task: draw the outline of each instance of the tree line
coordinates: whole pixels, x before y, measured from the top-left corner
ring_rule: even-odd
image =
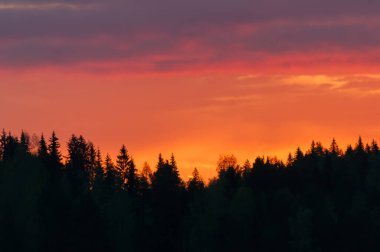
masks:
[[[122,145],[115,162],[82,136],[73,135],[66,144],[68,156],[64,162],[59,140],[54,131],[47,140],[42,134],[34,152],[29,134],[22,132],[19,137],[3,131],[0,136],[0,251],[337,251],[347,251],[376,250],[380,248],[380,153],[376,140],[366,145],[360,137],[357,143],[342,150],[334,139],[328,147],[313,141],[309,149],[304,152],[299,148],[284,162],[275,158],[257,157],[252,165],[248,160],[241,166],[233,155],[221,156],[217,164],[217,176],[206,183],[200,177],[198,170],[194,169],[193,176],[187,181],[181,180],[174,154],[167,160],[160,153],[155,169],[151,169],[147,163],[138,170],[126,146]]]

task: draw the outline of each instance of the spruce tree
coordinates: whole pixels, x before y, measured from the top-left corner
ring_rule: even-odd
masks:
[[[104,166],[105,172],[105,176],[104,181],[106,194],[108,195],[108,198],[112,198],[111,197],[116,190],[116,173],[115,168],[113,164],[112,160],[109,154],[107,154],[105,159]]]
[[[107,189],[105,178],[104,167],[103,169],[101,154],[99,148],[98,149],[96,155],[96,168],[94,181],[92,189],[96,203],[98,204],[102,212],[104,209],[106,204],[109,199],[109,193]]]
[[[141,180],[147,181],[145,182],[149,185],[151,184],[152,176],[153,175],[150,167],[148,163],[146,162],[144,162],[143,169],[142,169],[140,177],[143,179]]]
[[[192,171],[192,176],[189,180],[187,184],[188,192],[189,190],[190,195],[192,195],[196,192],[203,190],[205,186],[203,181],[201,177],[197,168],[194,168],[193,173]]]
[[[362,155],[364,152],[364,148],[365,150],[364,145],[361,137],[360,135],[357,143],[356,148],[355,150],[357,154]]]
[[[49,138],[48,152],[49,160],[49,164],[50,168],[57,171],[61,169],[62,165],[61,160],[62,160],[62,156],[60,150],[59,151],[60,145],[59,140],[56,135],[55,131],[54,130],[50,139]]]
[[[0,160],[3,160],[4,158],[4,152],[6,144],[7,135],[4,129],[3,128],[0,138]]]
[[[330,146],[329,151],[333,156],[337,156],[341,155],[341,150],[340,150],[336,141],[334,137]]]
[[[129,167],[130,163],[130,157],[126,148],[123,144],[117,157],[116,166],[115,168],[117,173],[117,186],[122,189],[126,189],[124,187],[127,177],[127,171]]]
[[[379,154],[379,148],[377,142],[373,139],[372,143],[371,144],[371,149],[372,153],[376,155]]]
[[[131,195],[135,195],[137,192],[138,185],[139,181],[136,167],[135,166],[134,159],[133,161],[132,157],[128,164],[126,171],[126,178],[125,176],[126,182],[126,189]]]
[[[99,147],[96,153],[96,158],[95,163],[96,167],[95,172],[95,185],[96,183],[97,182],[104,181],[105,177],[105,174],[104,169],[102,163],[102,159],[100,150]]]
[[[153,175],[150,167],[148,163],[146,162],[145,162],[142,170],[139,177],[139,190],[142,195],[146,195],[151,185]]]
[[[89,142],[87,146],[88,152],[87,156],[88,160],[86,171],[89,177],[90,183],[93,183],[95,179],[96,173],[97,167],[98,169],[97,155],[97,151],[96,151],[94,146],[93,143]]]
[[[304,156],[304,155],[301,149],[299,148],[301,147],[298,147],[295,154],[295,159],[296,161],[300,161]]]
[[[39,142],[38,151],[38,157],[44,162],[46,162],[48,159],[48,148],[43,134],[42,134]]]
[[[73,188],[73,193],[83,192],[91,188],[92,175],[90,165],[91,159],[95,157],[90,157],[90,148],[83,136],[77,137],[73,134],[67,145],[68,147],[68,159],[66,167],[68,175],[71,180],[72,190]]]
[[[22,130],[20,137],[20,144],[21,148],[24,153],[30,153],[30,138],[28,134]]]

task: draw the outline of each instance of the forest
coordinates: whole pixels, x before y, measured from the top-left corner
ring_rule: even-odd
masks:
[[[62,144],[54,132],[46,138],[42,135],[33,147],[30,135],[24,132],[17,136],[3,130],[0,136],[0,251],[215,251],[380,251],[380,150],[375,140],[366,145],[359,136],[357,143],[341,149],[335,140],[325,147],[319,142],[312,142],[308,150],[303,151],[299,148],[284,161],[268,157],[257,157],[253,163],[247,161],[241,166],[233,155],[221,156],[216,165],[217,176],[209,181],[203,181],[196,168],[188,182],[181,179],[174,155],[167,159],[159,154],[155,167],[151,168],[146,164],[142,167],[137,167],[126,146],[122,145],[116,160],[112,160],[82,136],[73,135],[66,144]],[[63,157],[61,148],[67,148],[67,157]]]

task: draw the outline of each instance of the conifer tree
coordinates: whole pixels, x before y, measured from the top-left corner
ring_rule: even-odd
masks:
[[[117,181],[118,185],[116,185],[122,189],[123,189],[126,182],[127,176],[127,171],[129,168],[130,162],[131,160],[125,145],[122,145],[122,146],[117,157],[115,171],[116,169],[117,175]]]
[[[367,154],[371,154],[371,148],[369,144],[367,143],[365,146],[365,151]]]
[[[252,168],[252,166],[249,160],[247,159],[244,164],[243,167],[243,171],[245,172],[249,172]]]
[[[310,154],[315,155],[316,153],[316,144],[314,140],[313,140],[310,147]]]
[[[88,153],[87,155],[88,161],[86,169],[88,175],[90,180],[90,183],[93,183],[95,179],[96,173],[97,167],[98,169],[97,158],[97,151],[96,151],[94,146],[93,143],[89,142],[87,145]]]
[[[287,159],[287,163],[286,164],[287,166],[291,166],[293,164],[294,160],[292,153],[289,153]]]
[[[138,177],[137,170],[135,166],[134,160],[131,158],[129,162],[127,167],[125,176],[126,182],[126,189],[131,195],[135,195],[137,192],[138,184],[139,182]]]
[[[102,167],[102,163],[103,164],[101,152],[99,146],[96,153],[96,164],[97,168]]]
[[[112,161],[112,160],[109,154],[107,153],[105,160],[105,170],[106,176],[107,178],[109,174],[110,175],[114,173],[114,167]]]
[[[77,194],[91,189],[93,180],[93,176],[94,172],[92,167],[95,162],[95,151],[92,145],[87,143],[83,136],[77,137],[73,134],[67,145],[68,147],[68,158],[66,166],[67,172],[71,181],[72,190],[73,194]]]
[[[295,154],[295,160],[297,161],[301,160],[304,156],[304,155],[301,149],[299,148],[301,147],[298,147]]]
[[[48,150],[49,158],[49,164],[52,170],[59,170],[62,166],[61,160],[62,162],[62,156],[60,150],[59,151],[60,145],[59,140],[56,135],[55,131],[54,130],[51,137],[49,140]]]
[[[143,167],[139,176],[139,190],[141,195],[146,195],[148,192],[151,186],[152,181],[152,177],[153,175],[150,167],[148,163],[146,162],[145,161]]]
[[[191,195],[195,193],[196,192],[203,190],[205,186],[203,181],[201,177],[197,168],[194,168],[193,173],[192,171],[192,176],[189,180],[187,184],[187,186],[188,190]]]
[[[39,142],[38,151],[38,157],[45,162],[46,161],[47,161],[49,153],[48,155],[48,148],[43,134],[42,134]]]
[[[371,144],[371,149],[372,153],[376,155],[379,154],[379,148],[377,142],[373,139],[372,143]]]
[[[364,153],[364,145],[361,137],[360,135],[357,143],[356,148],[355,150],[357,154],[361,154]]]
[[[100,150],[99,147],[96,153],[96,158],[95,163],[96,167],[95,174],[95,181],[103,181],[105,178],[105,174],[104,169],[102,163],[102,159]]]
[[[102,163],[101,153],[99,147],[96,154],[96,168],[93,186],[92,188],[95,199],[95,200],[101,209],[101,211],[103,211],[108,200],[109,200],[110,196],[106,183],[106,178],[104,170]]]
[[[19,140],[15,137],[9,132],[5,139],[5,141],[3,153],[3,160],[9,160],[13,158],[17,149],[19,145]]]
[[[334,137],[330,146],[329,151],[333,156],[337,156],[341,155],[341,150],[340,150],[336,141]]]
[[[252,166],[249,160],[247,159],[244,164],[242,170],[243,178],[247,183],[247,180],[252,170]],[[194,174],[194,171],[193,172]]]
[[[113,164],[112,160],[109,154],[107,154],[105,158],[104,166],[105,172],[104,185],[105,183],[105,190],[109,198],[113,195],[112,194],[116,191],[116,173],[115,168]]]
[[[5,131],[3,128],[0,138],[0,160],[2,160],[5,158],[3,157],[6,143],[7,136]]]
[[[162,190],[166,192],[172,191],[176,191],[180,186],[181,188],[182,181],[179,176],[179,175],[175,159],[173,154],[170,161],[170,163],[168,160],[164,161],[161,154],[159,156],[159,160],[157,165],[157,169],[153,176],[152,186],[159,190]]]
[[[21,148],[24,153],[30,153],[30,139],[29,135],[22,130],[20,137],[20,144]]]
[[[346,158],[349,157],[351,157],[353,155],[354,151],[354,150],[351,144],[349,146],[348,144],[345,154]]]
[[[141,180],[146,182],[149,186],[151,185],[152,175],[153,175],[150,167],[148,163],[146,162],[144,162],[143,169],[142,169],[140,177],[141,177]]]

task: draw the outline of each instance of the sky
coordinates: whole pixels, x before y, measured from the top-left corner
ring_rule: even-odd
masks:
[[[372,0],[174,0],[95,0],[55,1],[37,0],[29,1],[9,0],[0,2],[0,127],[18,134],[23,129],[30,133],[49,135],[55,129],[64,149],[71,134],[81,134],[115,159],[121,145],[125,144],[139,167],[146,161],[154,168],[159,152],[168,158],[173,152],[176,157],[182,177],[186,178],[196,166],[205,179],[215,176],[217,160],[221,154],[234,154],[240,163],[264,155],[276,156],[284,159],[299,146],[305,151],[313,139],[328,146],[334,137],[343,149],[360,136],[368,142],[380,137],[380,1]]]

